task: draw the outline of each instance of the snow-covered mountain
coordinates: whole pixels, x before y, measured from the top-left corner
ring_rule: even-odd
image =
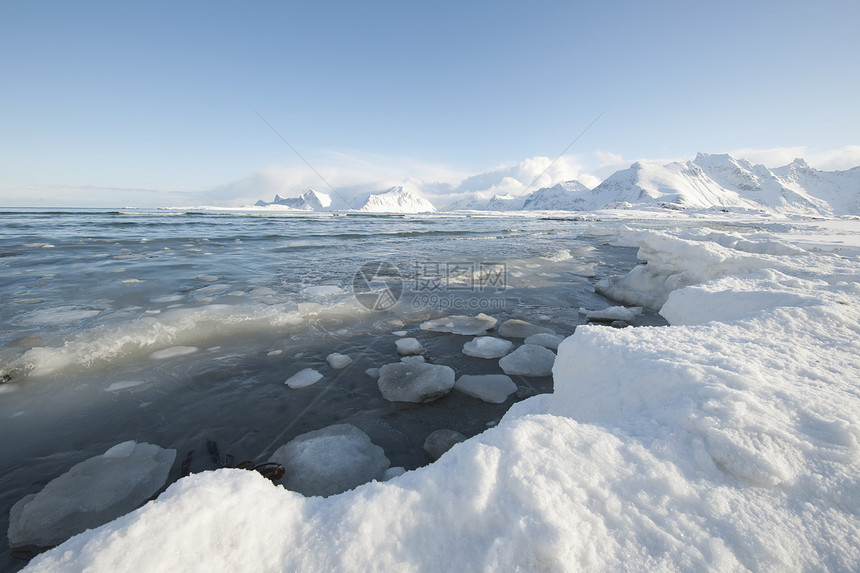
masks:
[[[626,169],[617,171],[585,195],[583,203],[586,210],[613,208],[648,207],[657,206],[672,209],[721,207],[739,207],[754,210],[757,206],[752,202],[745,200],[738,192],[724,188],[708,177],[698,165],[692,162],[672,163],[663,166],[637,162]]]
[[[267,202],[260,200],[254,205],[263,207],[271,205],[278,205],[287,207],[293,209],[307,211],[324,211],[329,209],[332,205],[332,199],[330,195],[311,188],[298,197],[292,198],[285,198],[277,194],[272,202]]]
[[[801,159],[797,159],[786,166],[772,170],[778,176],[787,189],[805,193],[817,200],[825,202],[831,210],[822,214],[860,214],[860,166],[844,171],[820,171],[810,167]]]
[[[788,170],[793,165],[802,165],[805,169],[810,169],[802,159],[796,159],[791,165],[772,171],[761,165],[753,165],[742,159],[736,159],[727,154],[713,155],[699,153],[692,163],[699,166],[707,176],[725,189],[732,190],[754,202],[759,207],[785,214],[833,214],[833,210],[826,201],[813,196],[800,185],[793,185],[787,180],[776,173],[781,170]]]
[[[585,208],[582,197],[582,193],[589,191],[588,187],[575,180],[559,183],[552,187],[542,188],[523,196],[516,196],[511,194],[499,195],[494,195],[485,206],[479,206],[475,208],[493,211],[540,210],[581,210]]]
[[[525,196],[495,195],[488,201],[475,195],[448,203],[447,210],[475,210],[498,211],[541,210],[585,211],[603,209],[721,209],[762,212],[778,215],[798,215],[821,216],[860,215],[860,167],[842,171],[819,171],[807,165],[803,159],[797,159],[788,165],[773,169],[725,154],[698,154],[694,160],[662,165],[638,162],[614,173],[592,190],[577,181],[568,181],[537,190]],[[276,195],[273,202],[258,201],[257,206],[273,205],[306,211],[354,210],[375,213],[414,213],[435,212],[436,208],[415,186],[396,186],[386,191],[357,196],[348,204],[312,188],[297,198],[286,198]]]
[[[353,200],[353,206],[357,211],[375,213],[418,213],[435,212],[437,208],[414,188],[401,186],[396,186],[382,193],[370,194]]]
[[[784,215],[818,215],[822,216],[860,214],[860,166],[846,171],[829,172],[814,170],[800,158],[786,166],[772,170],[726,154],[715,155],[699,153],[693,161],[675,162],[665,165],[636,162],[627,169],[617,171],[592,190],[573,190],[567,197],[567,207],[557,207],[566,210],[626,209],[632,208],[703,209],[719,208],[723,209],[760,211]],[[556,188],[538,190],[534,196]]]
[[[523,210],[581,210],[583,203],[582,195],[590,189],[578,181],[573,180],[557,184],[557,185],[546,188],[542,188],[526,196],[523,206]]]
[[[486,205],[477,207],[478,210],[501,211],[514,211],[522,209],[525,199],[524,197],[518,197],[511,194],[506,194],[502,195],[494,195]]]

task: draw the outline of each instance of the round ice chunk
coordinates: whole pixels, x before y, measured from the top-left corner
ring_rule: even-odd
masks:
[[[337,424],[303,434],[295,438],[274,452],[269,461],[280,463],[286,470],[280,482],[289,489],[307,496],[328,496],[346,491],[373,480],[382,479],[390,464],[382,448],[372,443],[368,435],[351,424]]]
[[[95,528],[135,509],[161,489],[175,460],[176,450],[160,448],[156,445],[128,441],[114,446],[103,454],[84,460],[50,482],[39,492],[22,498],[10,509],[9,542],[12,547],[31,545],[43,547],[54,546],[87,529]]]
[[[433,432],[426,437],[423,447],[434,461],[439,458],[452,447],[457,443],[464,441],[467,439],[464,435],[456,431],[448,429],[441,429]]]
[[[326,360],[333,369],[341,369],[347,366],[352,363],[352,358],[346,355],[338,353],[332,353],[327,356]]]
[[[459,315],[455,315],[426,321],[420,324],[420,329],[436,332],[444,332],[463,335],[484,335],[496,326],[497,319],[485,314],[481,313],[474,317]]]
[[[513,382],[509,376],[502,374],[488,374],[486,375],[462,375],[455,383],[454,388],[457,390],[490,403],[503,403],[509,395],[517,391],[517,385]]]
[[[418,355],[426,352],[423,346],[416,338],[402,338],[395,341],[398,353],[402,356]]]
[[[509,375],[519,375],[532,377],[549,376],[552,374],[552,368],[556,355],[550,350],[542,346],[530,344],[524,344],[518,348],[512,353],[502,358],[499,362],[499,364],[504,372]]]
[[[305,368],[292,376],[285,381],[285,384],[292,388],[301,388],[309,386],[317,382],[324,376],[312,368]]]
[[[513,344],[511,341],[493,337],[486,336],[482,336],[465,343],[462,351],[464,354],[475,357],[489,359],[499,358],[509,353],[513,349]]]
[[[544,327],[535,325],[525,321],[517,319],[511,319],[504,322],[499,328],[499,335],[508,338],[526,338],[532,335],[542,333],[554,334],[554,330]]]
[[[553,350],[557,350],[559,345],[563,340],[563,337],[552,334],[544,333],[538,333],[527,337],[524,341],[525,344],[534,344],[548,348]]]
[[[431,364],[413,361],[388,364],[381,367],[378,386],[384,398],[391,401],[422,403],[433,401],[445,395],[453,388],[455,380],[454,370],[447,366]]]

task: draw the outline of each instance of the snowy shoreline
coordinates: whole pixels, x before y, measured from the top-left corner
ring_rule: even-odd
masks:
[[[114,571],[215,570],[278,571],[631,570],[856,570],[860,565],[860,396],[857,383],[860,372],[860,222],[805,222],[803,235],[738,234],[699,230],[622,232],[606,241],[639,246],[646,263],[604,285],[606,292],[630,304],[660,305],[671,327],[623,329],[583,326],[561,344],[554,369],[555,392],[516,404],[498,426],[457,445],[433,464],[382,483],[373,482],[328,498],[306,498],[275,485],[253,472],[223,469],[182,478],[152,503],[97,529],[85,532],[33,560],[25,571]]]

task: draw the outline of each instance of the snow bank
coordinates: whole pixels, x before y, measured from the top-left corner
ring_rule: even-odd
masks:
[[[598,283],[597,290],[608,297],[626,304],[660,309],[667,300],[670,292],[689,286],[700,284],[723,277],[745,275],[764,270],[781,272],[796,278],[827,281],[860,279],[856,263],[833,256],[812,254],[765,234],[757,240],[755,236],[744,238],[737,234],[691,230],[677,233],[659,232],[644,233],[640,231],[631,233],[639,247],[638,258],[648,262],[633,269],[629,274],[604,280]],[[620,243],[626,242],[622,236]]]
[[[555,392],[515,404],[498,426],[454,447],[437,462],[384,483],[372,482],[330,498],[302,497],[245,470],[218,470],[184,478],[146,506],[105,526],[78,536],[32,561],[28,571],[235,571],[495,571],[860,570],[860,292],[857,259],[799,253],[762,254],[683,233],[653,233],[641,238],[646,264],[613,284],[633,298],[659,301],[674,326],[618,329],[584,325],[561,344],[554,368]]]

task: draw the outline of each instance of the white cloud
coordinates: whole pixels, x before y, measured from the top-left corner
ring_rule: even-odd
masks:
[[[834,150],[810,153],[805,159],[812,166],[818,169],[827,171],[838,170],[845,170],[860,166],[860,145],[849,145]]]
[[[425,186],[424,190],[442,206],[455,201],[466,201],[473,200],[479,203],[488,201],[495,195],[506,195],[521,196],[541,188],[551,186],[564,181],[583,178],[582,168],[577,159],[571,156],[563,156],[555,160],[545,157],[539,156],[526,159],[514,165],[504,165],[466,177],[456,184],[444,187],[436,186]]]
[[[826,150],[818,149],[812,149],[802,146],[763,149],[751,148],[742,148],[733,150],[729,152],[732,156],[746,159],[753,163],[760,163],[769,168],[781,167],[790,163],[796,158],[802,158],[811,166],[817,169],[826,171],[845,170],[860,165],[860,145],[849,145],[838,148]]]
[[[601,163],[602,165],[611,164],[619,164],[624,163],[623,157],[619,154],[610,151],[596,150],[595,155]]]

